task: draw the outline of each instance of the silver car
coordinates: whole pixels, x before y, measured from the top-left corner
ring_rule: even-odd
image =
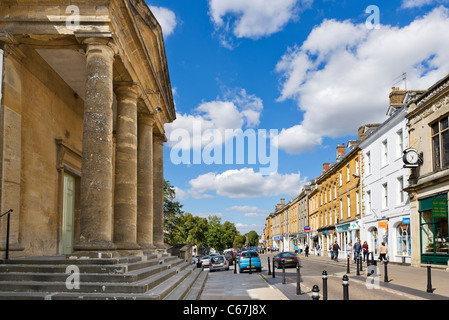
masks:
[[[217,270],[229,270],[229,263],[228,263],[226,258],[222,255],[218,255],[214,256],[211,256],[210,259],[209,265],[209,269],[211,272]]]

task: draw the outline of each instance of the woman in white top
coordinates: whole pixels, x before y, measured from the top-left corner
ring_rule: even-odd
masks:
[[[349,263],[352,264],[352,257],[353,251],[352,242],[349,242],[347,246],[347,252],[349,259]]]

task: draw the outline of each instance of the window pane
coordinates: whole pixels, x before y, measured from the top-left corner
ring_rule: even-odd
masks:
[[[433,135],[439,132],[439,122],[437,122],[431,126],[432,131],[432,135]]]
[[[434,170],[437,170],[441,168],[440,157],[440,150],[439,137],[438,135],[432,138],[433,148],[433,154]]]
[[[444,168],[449,167],[449,129],[441,134],[442,144],[441,142],[442,148],[442,167]]]
[[[435,218],[435,245],[436,253],[439,254],[448,254],[449,247],[448,230],[448,223],[447,218]]]
[[[448,119],[447,117],[441,120],[441,130],[443,130],[447,128],[448,128]]]

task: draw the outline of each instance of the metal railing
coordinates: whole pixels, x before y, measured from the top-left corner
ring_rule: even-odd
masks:
[[[7,215],[7,224],[6,239],[5,256],[5,260],[8,260],[9,256],[9,243],[10,225],[10,215],[13,211],[13,209],[11,209],[4,213],[5,214],[0,215],[0,219],[1,218],[6,215]]]

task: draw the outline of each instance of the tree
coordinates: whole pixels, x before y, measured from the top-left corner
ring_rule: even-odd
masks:
[[[182,210],[182,206],[179,201],[175,201],[176,196],[174,187],[170,183],[169,181],[164,180],[164,226],[165,224],[164,241],[167,243],[172,244],[185,243],[186,238],[187,240],[186,230],[181,227],[185,225],[184,222],[185,218]]]
[[[259,236],[256,231],[249,231],[251,232],[247,233],[250,245],[251,246],[257,246],[259,242]]]

